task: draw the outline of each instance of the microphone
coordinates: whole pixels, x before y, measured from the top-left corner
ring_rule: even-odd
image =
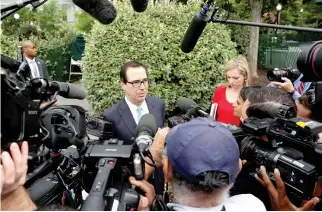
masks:
[[[73,3],[89,14],[94,18],[100,22],[102,24],[108,24],[112,23],[115,19],[117,15],[116,9],[115,8],[113,4],[108,0],[73,0]]]
[[[209,117],[209,114],[200,109],[198,104],[194,101],[191,99],[183,97],[179,97],[176,102],[176,106],[180,108],[183,112],[188,113],[196,113],[197,116],[205,117]],[[191,115],[193,114],[188,114]]]
[[[205,15],[200,14],[202,13],[197,13],[193,18],[182,40],[180,48],[185,53],[190,53],[193,49],[195,46],[205,27],[209,20],[209,18]]]
[[[35,9],[39,7],[48,1],[49,0],[38,0],[40,1],[32,2],[31,4],[34,10]]]
[[[144,12],[147,8],[148,4],[148,0],[131,0],[131,4],[133,9],[135,10],[133,11],[140,12]]]
[[[135,143],[137,144],[139,151],[140,152],[144,152],[148,150],[148,149],[151,145],[153,141],[153,138],[157,131],[156,119],[155,119],[154,115],[150,114],[146,114],[142,116],[137,126],[136,131],[136,138]]]
[[[49,85],[46,80],[42,79],[35,79],[30,82],[34,85],[33,86],[40,88],[46,88],[48,85],[48,90],[52,92],[54,92],[58,91],[59,95],[66,98],[77,99],[81,100],[85,98],[87,96],[86,95],[83,89],[81,89],[74,85],[73,84],[55,81],[51,81],[50,80]]]

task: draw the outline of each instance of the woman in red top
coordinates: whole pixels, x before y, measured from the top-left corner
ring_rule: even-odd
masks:
[[[240,117],[234,116],[234,112],[233,105],[236,101],[242,88],[249,85],[250,77],[249,67],[246,58],[242,56],[238,56],[227,63],[225,67],[226,81],[225,85],[217,87],[214,93],[213,98],[213,103],[217,103],[218,105],[216,113],[216,120],[223,123],[228,124],[232,124],[238,126],[240,125]]]

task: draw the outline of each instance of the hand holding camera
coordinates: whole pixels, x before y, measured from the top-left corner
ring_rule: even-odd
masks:
[[[4,195],[9,193],[15,190],[20,186],[24,185],[24,184],[26,180],[26,175],[28,167],[28,143],[26,142],[22,142],[20,149],[17,143],[12,143],[10,146],[10,154],[6,151],[2,152],[1,157],[2,161],[1,170],[1,195]]]
[[[264,186],[265,186],[268,192],[271,201],[272,209],[276,211],[312,211],[317,203],[319,202],[319,198],[315,197],[313,197],[310,201],[306,202],[303,206],[299,208],[292,204],[289,199],[287,195],[284,183],[282,179],[281,178],[279,170],[277,169],[274,170],[274,174],[276,185],[276,189],[272,182],[267,175],[266,168],[263,166],[260,167],[261,173],[261,178],[257,175],[255,175],[256,179]]]
[[[289,93],[294,93],[295,89],[291,80],[285,77],[280,78],[285,82],[273,82],[271,83],[275,85],[279,88]]]

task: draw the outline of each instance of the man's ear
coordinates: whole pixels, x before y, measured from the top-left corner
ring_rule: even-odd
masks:
[[[124,88],[125,84],[121,79],[120,84],[123,90],[126,90]]]
[[[172,168],[172,167],[168,159],[169,158],[166,158],[163,165],[163,169],[165,176],[166,181],[170,183],[173,181]]]

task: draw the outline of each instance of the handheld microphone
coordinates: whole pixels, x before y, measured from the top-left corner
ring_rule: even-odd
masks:
[[[196,113],[196,115],[203,117],[209,117],[209,114],[200,109],[198,104],[194,101],[191,99],[183,97],[179,97],[176,102],[176,106],[180,108],[183,112],[188,113],[192,113],[190,112]],[[193,114],[188,114],[191,115]]]
[[[139,151],[140,152],[144,152],[148,150],[148,149],[151,145],[153,141],[153,138],[157,131],[156,119],[155,118],[152,114],[146,114],[142,116],[137,126],[136,131],[136,138],[135,143],[137,144]]]
[[[83,100],[86,96],[85,92],[84,90],[79,88],[72,84],[68,83],[61,82],[55,81],[50,81],[48,85],[47,82],[48,81],[41,79],[34,79],[36,80],[32,80],[32,82],[33,86],[41,88],[45,88],[48,87],[49,92],[54,92],[58,91],[60,96],[67,98]]]
[[[133,9],[135,10],[133,11],[140,12],[144,12],[147,8],[148,4],[148,0],[131,0],[131,4]]]
[[[209,21],[209,19],[207,16],[200,13],[197,13],[193,18],[182,40],[180,48],[185,53],[190,53],[193,49],[194,48],[206,25]]]
[[[73,0],[73,3],[89,14],[94,18],[100,22],[102,24],[108,24],[112,23],[115,19],[117,15],[116,9],[115,8],[113,4],[108,0]]]

